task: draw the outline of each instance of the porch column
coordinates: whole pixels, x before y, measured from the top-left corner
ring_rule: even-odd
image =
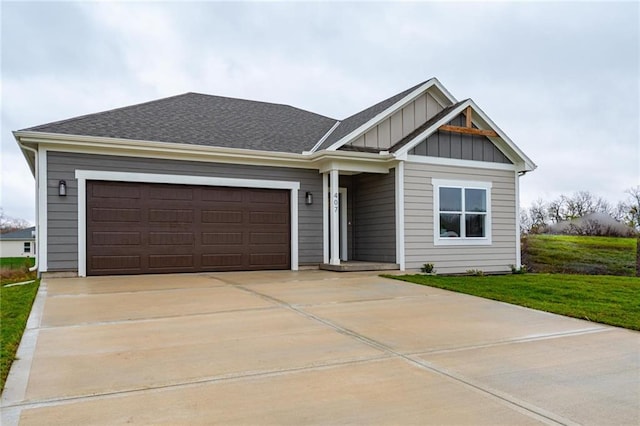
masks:
[[[339,246],[340,248],[339,223],[339,201],[340,197],[339,190],[339,173],[337,169],[332,169],[329,174],[330,180],[330,194],[331,198],[330,205],[330,264],[335,265],[339,265],[340,261]]]

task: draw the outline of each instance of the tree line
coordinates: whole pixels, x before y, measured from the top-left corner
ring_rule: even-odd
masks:
[[[552,201],[545,201],[541,199],[535,200],[529,208],[520,210],[520,217],[521,229],[523,233],[536,233],[547,232],[556,224],[584,217],[593,213],[602,213],[609,216],[622,224],[627,225],[630,234],[640,232],[640,185],[625,190],[626,198],[613,205],[601,197],[596,196],[588,191],[578,191],[571,195],[562,195]],[[613,227],[609,227],[605,224],[593,220],[583,222],[578,225],[572,225],[567,228],[569,233],[589,235],[614,235],[618,234]]]

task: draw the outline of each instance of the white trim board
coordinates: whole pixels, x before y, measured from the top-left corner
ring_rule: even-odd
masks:
[[[285,189],[291,191],[290,203],[291,211],[291,270],[298,270],[298,192],[300,188],[300,183],[295,181],[283,181],[248,179],[210,177],[202,176],[157,174],[87,170],[76,170],[75,176],[78,181],[78,276],[86,277],[86,180],[93,180],[150,183],[183,184],[192,185],[237,187],[271,189]]]
[[[433,186],[433,240],[434,246],[474,246],[481,245],[488,246],[492,245],[492,229],[493,231],[492,214],[491,193],[492,185],[492,181],[474,181],[446,179],[432,179],[431,182]],[[441,238],[439,229],[440,217],[440,204],[439,187],[448,187],[470,189],[484,189],[486,192],[486,203],[487,207],[485,224],[486,228],[486,237]],[[461,225],[464,227],[464,220]],[[462,210],[464,213],[464,204]]]
[[[37,254],[38,274],[48,271],[48,208],[47,185],[48,180],[47,163],[47,150],[42,148],[38,150],[38,158],[36,162],[38,167],[37,176],[38,181],[37,186],[37,206],[38,212],[37,235],[37,243],[39,247]]]
[[[404,162],[399,162],[396,167],[395,172],[395,192],[396,214],[396,263],[399,264],[401,272],[405,270],[405,232],[404,189]]]
[[[516,170],[516,166],[512,164],[487,162],[481,161],[457,159],[441,157],[424,156],[416,155],[407,155],[406,160],[407,162],[416,163],[459,167],[485,169],[514,171]]]

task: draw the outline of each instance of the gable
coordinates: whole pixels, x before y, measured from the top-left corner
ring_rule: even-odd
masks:
[[[505,155],[488,137],[482,135],[464,134],[442,130],[438,130],[407,152],[411,155],[424,156],[499,163],[508,164],[513,164]],[[466,124],[466,114],[462,113],[450,121],[446,125],[462,127]],[[478,126],[472,125],[476,130]]]
[[[353,149],[364,148],[368,150],[380,151],[388,149],[410,134],[429,120],[443,110],[443,106],[427,91],[405,106],[397,111],[388,118],[384,120],[350,143],[341,148],[346,150]]]

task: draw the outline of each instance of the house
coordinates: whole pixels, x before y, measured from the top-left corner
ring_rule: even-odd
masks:
[[[190,93],[33,127],[13,132],[35,177],[37,189],[38,264],[41,272],[68,272],[86,275],[284,269],[323,265],[337,267],[350,260],[390,263],[401,270],[414,269],[429,261],[442,273],[480,269],[486,272],[506,271],[520,263],[518,209],[519,177],[537,167],[471,99],[459,101],[434,77],[342,120],[338,120],[286,105]]]
[[[36,257],[36,237],[35,239],[36,226],[24,229],[18,230],[0,235],[0,257]]]

